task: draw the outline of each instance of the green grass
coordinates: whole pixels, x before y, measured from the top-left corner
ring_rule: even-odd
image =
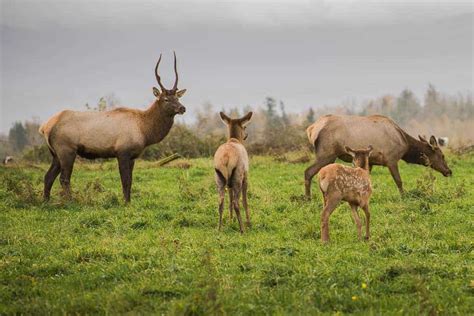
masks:
[[[40,196],[45,165],[0,168],[0,314],[96,314],[138,313],[175,314],[387,314],[474,314],[473,272],[474,157],[448,157],[455,176],[449,179],[422,167],[400,163],[402,177],[408,194],[401,198],[386,168],[375,168],[372,174],[373,192],[371,205],[372,219],[372,239],[368,242],[359,242],[348,205],[341,205],[332,215],[330,221],[331,244],[321,245],[319,227],[321,197],[317,185],[313,185],[313,202],[303,201],[303,172],[307,164],[278,163],[268,157],[254,157],[251,162],[249,198],[253,227],[243,235],[239,235],[237,221],[231,223],[226,210],[223,232],[218,233],[217,197],[210,158],[190,160],[191,168],[157,167],[152,163],[139,161],[135,170],[131,205],[123,204],[118,172],[115,161],[98,164],[77,163],[72,179],[74,201],[62,202],[58,183],[53,187],[52,201],[42,204]]]

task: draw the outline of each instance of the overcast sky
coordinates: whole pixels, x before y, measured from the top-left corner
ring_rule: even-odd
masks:
[[[61,109],[84,109],[84,103],[96,104],[100,97],[113,93],[124,106],[143,108],[153,100],[152,87],[156,85],[153,70],[159,54],[163,53],[161,73],[166,86],[172,87],[174,77],[172,70],[172,51],[177,50],[180,87],[189,90],[182,100],[189,110],[184,116],[192,118],[193,110],[208,101],[217,108],[253,106],[261,105],[266,95],[284,100],[288,111],[300,111],[324,105],[336,105],[349,100],[361,101],[388,93],[397,94],[404,88],[411,88],[421,99],[429,81],[445,93],[470,92],[473,88],[473,3],[469,1],[305,1],[298,0],[188,1],[15,1],[1,0],[1,77],[0,132],[7,132],[14,121],[39,117],[42,121]]]

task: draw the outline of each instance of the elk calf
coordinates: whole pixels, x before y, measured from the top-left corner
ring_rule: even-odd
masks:
[[[345,201],[349,203],[351,208],[352,216],[357,226],[359,240],[361,237],[361,222],[357,210],[360,206],[364,211],[366,219],[366,239],[370,239],[369,223],[370,223],[369,200],[372,192],[369,171],[369,157],[372,150],[372,145],[365,150],[354,150],[346,146],[345,151],[352,156],[354,168],[349,167],[339,164],[330,164],[321,169],[319,173],[319,186],[323,195],[324,203],[324,207],[321,216],[321,238],[323,243],[329,242],[329,218],[331,214],[341,201]]]
[[[231,119],[222,112],[219,113],[223,121],[228,127],[228,141],[220,146],[217,150],[214,156],[214,163],[216,183],[219,195],[219,230],[221,230],[225,196],[225,188],[229,188],[230,206],[230,216],[232,219],[232,209],[234,209],[238,220],[241,234],[244,230],[240,213],[239,200],[241,192],[242,194],[242,201],[246,214],[247,226],[250,227],[250,217],[247,200],[249,161],[247,152],[242,142],[248,137],[245,131],[245,126],[252,117],[252,112],[247,113],[244,117],[237,119]]]

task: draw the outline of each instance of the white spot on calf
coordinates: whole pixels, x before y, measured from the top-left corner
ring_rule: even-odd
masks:
[[[323,192],[326,193],[329,185],[329,181],[326,179],[322,179],[320,182],[320,187]]]

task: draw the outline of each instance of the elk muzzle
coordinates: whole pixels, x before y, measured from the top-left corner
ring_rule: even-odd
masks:
[[[442,173],[444,175],[442,176],[448,177],[452,176],[452,170],[448,168],[447,170]]]
[[[177,107],[176,112],[177,114],[181,114],[181,115],[185,113],[186,112],[186,108],[182,105],[181,105]]]

